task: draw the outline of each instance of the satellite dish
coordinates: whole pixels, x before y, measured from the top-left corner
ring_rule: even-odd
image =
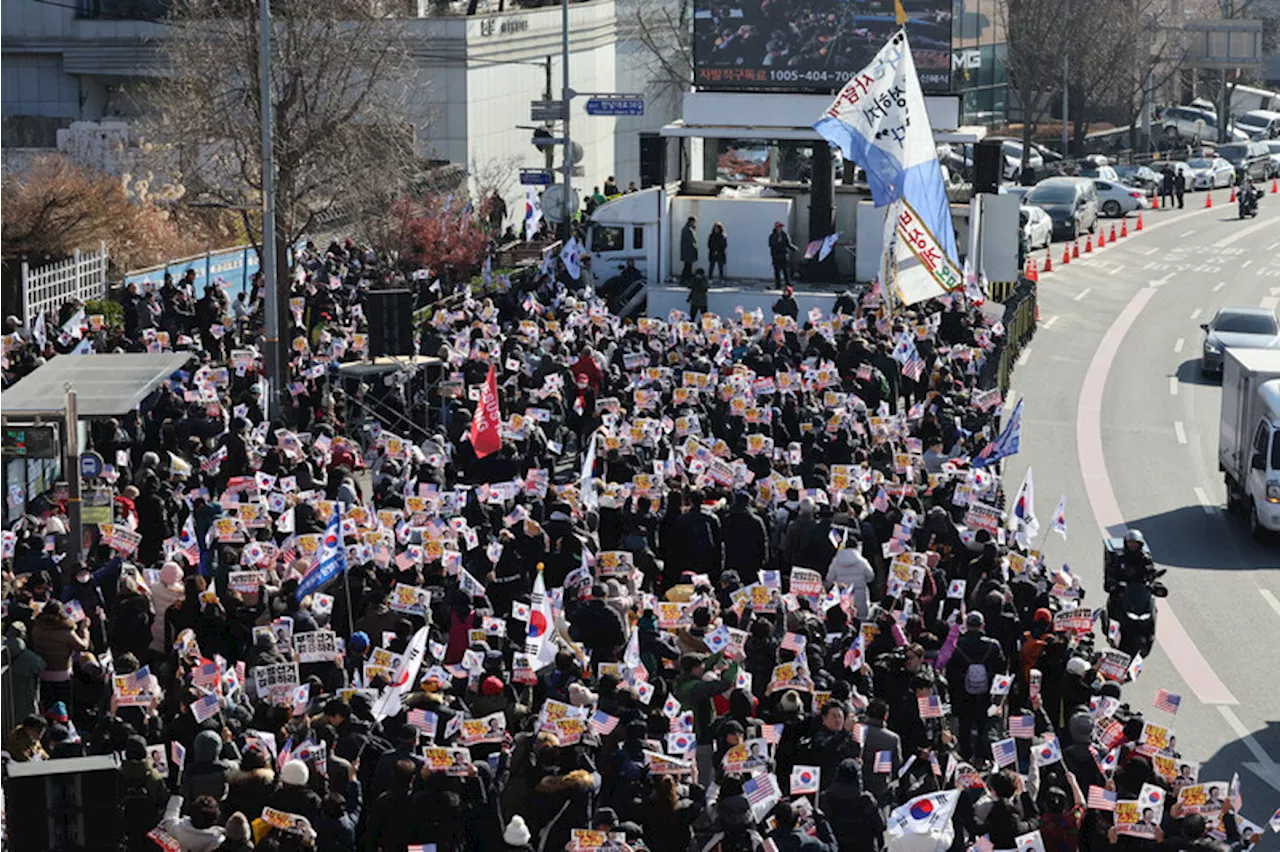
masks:
[[[584,150],[581,144],[575,141],[571,143],[571,152],[572,164],[575,165],[580,164],[584,156]]]
[[[550,222],[560,222],[572,217],[579,209],[579,195],[575,190],[570,196],[568,216],[566,216],[564,198],[564,184],[555,184],[547,188],[542,194],[541,203],[544,217]]]

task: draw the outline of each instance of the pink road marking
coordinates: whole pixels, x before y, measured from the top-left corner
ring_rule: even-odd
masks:
[[[1137,292],[1106,332],[1091,361],[1081,388],[1077,412],[1077,451],[1088,500],[1096,522],[1103,535],[1121,536],[1127,527],[1115,495],[1106,465],[1102,437],[1101,412],[1107,377],[1126,334],[1156,292],[1155,288],[1145,287]],[[1236,699],[1200,652],[1166,599],[1159,606],[1160,611],[1157,623],[1157,639],[1184,681],[1204,704],[1239,704]]]

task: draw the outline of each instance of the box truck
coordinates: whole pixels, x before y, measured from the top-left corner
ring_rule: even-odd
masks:
[[[1224,360],[1220,425],[1219,468],[1224,473],[1228,509],[1245,513],[1255,538],[1265,538],[1268,533],[1280,531],[1280,350],[1234,349],[1226,350]]]

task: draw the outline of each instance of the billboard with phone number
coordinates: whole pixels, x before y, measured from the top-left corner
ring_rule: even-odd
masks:
[[[740,90],[802,92],[836,92],[859,70],[869,63],[897,29],[893,0],[695,0],[694,26],[695,84],[702,90]],[[901,0],[908,17],[906,28],[921,85],[925,93],[945,93],[951,90],[952,0]]]

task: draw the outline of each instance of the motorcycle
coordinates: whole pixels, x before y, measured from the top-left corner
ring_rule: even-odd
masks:
[[[1260,197],[1262,193],[1256,189],[1250,188],[1245,188],[1239,192],[1237,198],[1239,217],[1240,219],[1256,216],[1258,212],[1258,205]]]
[[[1141,581],[1128,581],[1122,577],[1120,567],[1124,552],[1124,540],[1117,538],[1106,538],[1104,542],[1104,585],[1108,593],[1107,605],[1102,611],[1102,623],[1110,645],[1131,656],[1149,656],[1154,645],[1157,615],[1156,598],[1168,597],[1168,589],[1157,580],[1168,572],[1164,569],[1150,572]],[[1112,637],[1112,623],[1118,627],[1119,633],[1118,643]],[[1150,553],[1144,541],[1143,551],[1149,559]]]

